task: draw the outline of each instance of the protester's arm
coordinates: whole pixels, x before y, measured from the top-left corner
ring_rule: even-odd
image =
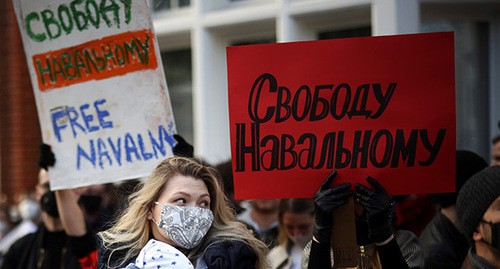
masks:
[[[381,262],[382,268],[393,269],[391,268],[397,269],[402,268],[400,269],[409,268],[409,267],[403,256],[399,246],[394,236],[392,236],[387,243],[386,241],[381,245],[377,245],[377,251]]]
[[[91,233],[87,230],[84,215],[82,210],[78,204],[78,197],[73,190],[59,190],[55,193],[61,222],[76,256],[82,269],[90,269],[97,268],[97,250],[95,241]]]
[[[315,225],[313,231],[313,237],[309,259],[308,268],[313,269],[331,269],[331,256],[330,256],[332,228],[332,214],[335,209],[344,204],[347,203],[348,197],[352,195],[354,191],[350,190],[350,183],[346,183],[330,188],[332,182],[336,175],[336,171],[335,171],[327,177],[315,195],[314,199],[315,207]]]
[[[363,206],[367,216],[368,226],[368,239],[376,245],[382,267],[390,269],[409,268],[403,256],[395,238],[392,228],[392,224],[394,213],[394,204],[392,199],[387,193],[381,184],[371,177],[367,177],[367,182],[371,185],[372,189],[366,187],[360,184],[356,184],[356,198],[361,204]]]
[[[64,190],[59,190],[55,192],[57,204],[61,222],[67,235],[72,236],[79,237],[85,235],[87,231],[83,212],[78,204],[77,197],[74,191],[70,189]]]
[[[78,198],[74,190],[59,190],[55,192],[57,206],[60,220],[67,236],[68,236],[69,242],[82,269],[92,269],[97,268],[97,251],[95,241],[91,233],[87,232],[84,215],[82,210],[78,204]],[[40,146],[40,151],[39,166],[47,170],[56,163],[55,156],[50,147],[47,143]]]

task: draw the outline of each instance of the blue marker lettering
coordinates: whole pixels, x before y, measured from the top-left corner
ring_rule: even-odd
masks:
[[[115,145],[110,137],[108,138],[108,142],[110,145],[116,161],[117,161],[118,165],[121,166],[121,138],[118,138],[116,143],[116,147]]]
[[[173,137],[174,136],[170,136],[166,129],[161,125],[159,127],[159,132],[163,134],[160,136],[164,137],[165,141],[169,144],[172,149],[177,142]]]
[[[106,121],[105,117],[106,118],[109,117],[110,113],[106,110],[101,110],[99,106],[105,103],[107,101],[104,99],[99,99],[101,100],[96,100],[94,103],[94,107],[95,107],[98,119],[99,119],[100,125],[103,129],[106,128],[113,128],[113,122],[111,121]]]
[[[78,118],[79,118],[78,114],[74,108],[75,107],[68,107],[68,115],[70,122],[71,127],[73,132],[74,137],[76,138],[77,134],[75,127],[79,128],[84,134],[86,133],[85,128],[77,122]]]
[[[144,142],[142,137],[141,134],[138,134],[137,137],[138,137],[138,141],[142,156],[145,161],[149,160],[149,159],[153,158],[153,153],[147,152],[146,153]]]
[[[90,154],[87,154],[87,152],[85,152],[85,150],[80,147],[80,144],[77,145],[77,169],[80,170],[81,168],[81,159],[82,157],[90,162],[95,169],[96,163],[96,154],[93,140],[91,140],[89,141],[90,147]]]
[[[154,154],[156,159],[158,159],[158,151],[160,152],[162,156],[164,156],[166,155],[165,144],[164,146],[164,141],[161,136],[162,136],[162,132],[158,131],[158,135],[159,137],[158,141],[154,138],[152,133],[149,129],[148,132],[151,142]]]
[[[64,124],[59,125],[59,123],[58,119],[62,118],[66,116],[66,114],[65,110],[58,110],[54,112],[53,111],[51,115],[54,132],[59,142],[62,142],[61,134],[60,132],[61,130],[66,128],[67,126],[68,125]]]
[[[92,122],[94,117],[90,114],[91,115],[86,114],[86,110],[90,107],[89,104],[85,104],[81,106],[80,107],[80,111],[86,127],[89,133],[90,132],[98,131],[100,127],[96,126],[92,126],[91,123]]]
[[[105,169],[104,168],[105,159],[104,161],[103,158],[107,158],[108,162],[109,162],[109,166],[112,166],[112,160],[110,157],[105,144],[99,137],[97,140],[98,153],[99,157],[99,167],[100,165],[101,169]]]
[[[132,162],[132,159],[131,154],[134,153],[137,159],[137,160],[141,160],[139,153],[132,136],[131,137],[130,133],[126,133],[125,136],[125,146],[126,158],[127,162]]]

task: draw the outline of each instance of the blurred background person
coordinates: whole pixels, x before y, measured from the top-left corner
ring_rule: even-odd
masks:
[[[227,160],[229,161],[222,162],[215,166],[216,170],[219,172],[223,182],[224,191],[226,195],[229,200],[229,205],[235,212],[237,214],[241,213],[243,210],[238,201],[235,200],[233,177],[232,166],[231,160]]]
[[[491,162],[491,166],[500,166],[500,135],[497,135],[492,141],[492,146],[491,155],[492,159]]]
[[[269,249],[273,248],[276,244],[278,233],[278,216],[280,199],[258,199],[249,201],[249,206],[241,213],[237,215],[237,220],[245,224],[254,231],[255,236],[267,245]]]
[[[456,209],[456,201],[458,193],[467,180],[475,174],[479,172],[488,166],[487,161],[474,152],[460,150],[456,152],[456,192],[436,194],[431,196],[436,203],[439,209],[435,216],[420,235],[420,240],[423,251],[425,262],[425,268],[459,268],[462,264],[467,254],[469,246],[466,238],[459,224]]]
[[[279,222],[278,245],[269,252],[268,257],[272,269],[297,269],[301,268],[302,256],[303,251],[308,242],[312,239],[312,233],[314,225],[314,203],[312,199],[284,199],[280,201],[279,212]]]
[[[33,233],[37,230],[39,220],[40,212],[40,208],[38,202],[34,200],[27,195],[17,206],[18,210],[21,220],[21,222],[5,235],[0,241],[0,255],[3,257],[7,252],[12,244],[22,237],[28,234]]]
[[[9,209],[10,205],[6,202],[6,196],[5,199],[3,194],[2,197],[0,204],[0,239],[4,237],[10,230],[10,229],[14,227],[14,225],[10,219],[9,214]]]
[[[410,194],[408,195],[402,195],[394,196],[395,205],[396,225],[398,229],[411,231],[413,233],[417,236],[419,236],[431,220],[432,220],[436,213],[436,207],[429,194]]]
[[[49,180],[48,171],[48,167],[54,165],[55,161],[55,157],[49,145],[41,144],[40,150],[38,183],[35,188],[36,194],[36,200],[40,206],[41,212],[41,221],[36,231],[25,236],[14,242],[4,257],[2,267],[2,269],[28,269],[89,268],[81,265],[80,259],[85,257],[89,253],[89,249],[95,249],[95,243],[94,239],[89,233],[82,236],[73,236],[70,230],[69,236],[65,231],[64,223],[61,218],[56,197],[56,192],[51,190]],[[76,210],[71,210],[71,216],[64,219],[81,219],[83,223],[83,215],[76,204],[76,199],[74,202]],[[63,190],[64,193],[73,194],[73,190]]]
[[[55,192],[51,191],[49,183],[47,170],[40,168],[39,179],[39,183],[36,187],[37,195],[41,210],[41,222],[36,231],[21,238],[14,243],[4,257],[2,268],[7,269],[36,269],[45,268],[49,269],[64,268],[80,268],[77,257],[71,243],[64,230],[59,215],[55,196]],[[85,242],[75,239],[81,246]]]

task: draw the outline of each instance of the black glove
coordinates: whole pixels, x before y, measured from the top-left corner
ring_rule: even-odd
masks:
[[[51,149],[51,146],[47,144],[43,143],[39,145],[40,151],[40,153],[38,163],[40,167],[46,169],[44,170],[48,170],[48,167],[54,165],[56,160],[54,154]]]
[[[174,155],[177,156],[192,158],[194,157],[194,150],[193,146],[186,142],[184,138],[177,134],[172,135],[177,142],[178,143],[174,146],[173,151]]]
[[[392,199],[386,192],[382,185],[373,178],[368,176],[366,179],[373,189],[372,190],[360,184],[356,184],[356,198],[364,208],[368,223],[368,238],[370,242],[376,243],[380,243],[388,239],[393,234],[392,227],[392,219],[394,215],[393,212],[394,203]]]
[[[333,171],[322,184],[314,196],[315,212],[315,224],[313,234],[315,239],[322,243],[330,242],[332,230],[332,214],[335,209],[342,205],[347,203],[348,197],[352,195],[353,191],[349,189],[351,185],[349,182],[330,188],[330,186],[337,173]]]

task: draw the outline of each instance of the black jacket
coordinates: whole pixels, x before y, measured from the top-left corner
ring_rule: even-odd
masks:
[[[83,256],[88,253],[90,248],[95,244],[90,234],[83,237],[69,237],[63,231],[55,232],[50,232],[41,224],[36,232],[27,235],[21,238],[12,245],[4,257],[2,269],[58,269],[80,269],[78,261],[79,256]]]
[[[420,240],[424,254],[425,262],[424,268],[431,269],[435,268],[446,269],[460,268],[467,254],[469,247],[466,237],[458,231],[454,224],[439,211],[436,215],[424,230],[420,236]]]

